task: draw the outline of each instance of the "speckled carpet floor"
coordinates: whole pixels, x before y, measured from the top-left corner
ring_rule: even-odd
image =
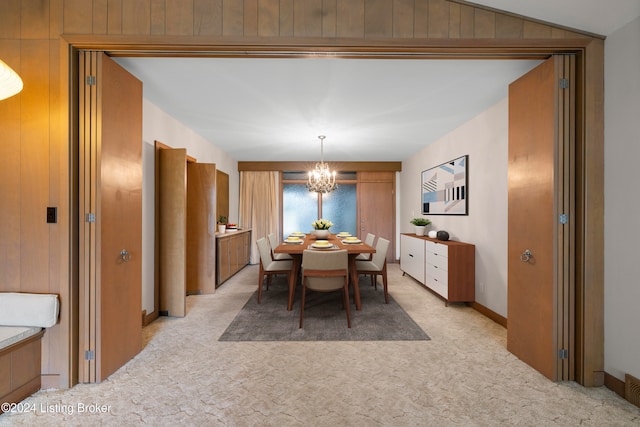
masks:
[[[640,426],[640,410],[605,388],[585,388],[572,382],[553,383],[506,351],[506,330],[469,307],[445,304],[401,272],[396,264],[389,267],[389,292],[398,303],[429,336],[431,340],[397,341],[219,341],[220,337],[256,290],[258,266],[245,268],[211,295],[187,297],[188,315],[184,318],[161,318],[143,329],[144,347],[142,352],[101,384],[80,384],[68,390],[42,390],[24,401],[22,412],[0,415],[0,426],[136,426],[411,426]]]

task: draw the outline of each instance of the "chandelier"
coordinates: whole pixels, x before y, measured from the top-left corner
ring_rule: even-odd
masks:
[[[338,187],[336,183],[336,172],[330,172],[328,164],[324,163],[323,158],[323,142],[326,137],[327,136],[321,135],[317,137],[320,139],[321,147],[321,159],[319,163],[316,163],[314,169],[308,173],[309,177],[306,185],[309,191],[323,194],[328,193],[334,190]]]

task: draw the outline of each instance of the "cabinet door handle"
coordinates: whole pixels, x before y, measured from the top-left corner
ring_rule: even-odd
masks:
[[[410,257],[413,257],[413,254],[409,254]]]

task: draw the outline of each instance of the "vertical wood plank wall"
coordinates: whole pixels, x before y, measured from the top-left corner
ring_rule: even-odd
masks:
[[[595,176],[602,176],[602,165],[589,157],[601,155],[603,114],[597,104],[602,98],[602,39],[593,36],[452,0],[49,0],[0,0],[0,57],[20,74],[24,82],[24,90],[17,96],[0,102],[0,248],[0,291],[58,292],[62,301],[60,324],[47,331],[43,343],[43,387],[68,387],[73,384],[77,367],[71,355],[78,327],[73,308],[78,286],[74,286],[74,265],[69,255],[73,247],[72,198],[72,144],[69,109],[69,46],[63,35],[101,37],[102,42],[124,42],[129,38],[153,44],[156,36],[164,42],[216,45],[275,45],[286,39],[286,45],[339,45],[351,42],[355,45],[376,47],[394,40],[413,46],[437,42],[456,48],[495,45],[520,48],[525,40],[531,49],[552,41],[582,41],[583,45],[596,45],[586,50],[586,116],[590,121],[584,127],[587,157],[585,168],[597,170]],[[602,292],[602,237],[595,231],[602,222],[602,189],[596,185],[594,194],[585,196],[585,203],[595,215],[590,214],[586,224],[588,241],[583,261],[590,266],[588,287],[600,296]],[[587,359],[594,364],[584,370],[602,369],[602,342],[589,343],[586,351],[597,355]],[[601,329],[601,306],[587,306],[587,328]],[[58,207],[58,224],[46,224],[46,206]],[[592,378],[583,378],[586,385],[593,384]],[[594,191],[592,182],[587,182],[588,190]]]

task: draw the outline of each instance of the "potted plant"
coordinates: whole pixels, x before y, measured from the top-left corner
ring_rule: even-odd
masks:
[[[431,221],[428,219],[420,217],[416,217],[411,220],[410,223],[414,225],[415,230],[415,234],[418,236],[424,236],[426,227],[427,226],[431,224]]]
[[[334,225],[331,221],[322,218],[312,222],[311,224],[314,229],[314,233],[317,239],[324,239],[328,238],[330,233],[329,229]]]
[[[218,220],[218,229],[220,233],[225,233],[226,231],[227,217],[225,216],[220,216]]]

